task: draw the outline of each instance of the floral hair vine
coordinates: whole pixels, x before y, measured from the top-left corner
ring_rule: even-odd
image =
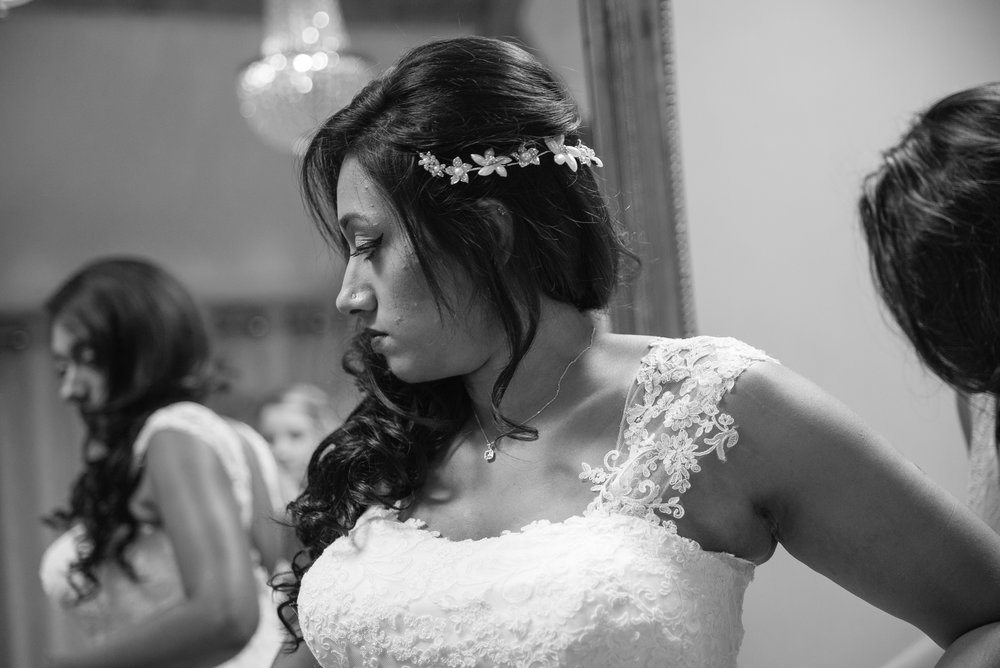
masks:
[[[541,151],[537,148],[528,146],[528,142],[522,142],[517,150],[506,155],[496,155],[493,148],[487,148],[482,155],[474,153],[470,155],[475,164],[465,163],[461,157],[455,157],[449,165],[442,164],[431,152],[418,152],[420,159],[418,164],[435,177],[449,176],[452,185],[462,182],[468,183],[470,173],[478,173],[479,177],[495,174],[506,178],[508,166],[526,167],[540,164],[539,157],[552,153],[554,163],[568,166],[572,172],[576,172],[579,164],[603,167],[603,163],[593,150],[579,141],[575,146],[566,146],[564,134],[543,139],[547,149]]]

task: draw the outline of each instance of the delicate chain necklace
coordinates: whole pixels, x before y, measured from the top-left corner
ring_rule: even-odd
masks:
[[[561,384],[571,367],[592,347],[596,330],[596,326],[592,331],[589,344],[569,362],[557,381],[556,391],[552,397],[537,411],[526,420],[522,424],[526,424],[536,418],[550,405],[557,399],[561,390]],[[484,430],[477,413],[473,409],[473,414],[480,431],[484,438],[487,447],[483,453],[483,457],[486,462],[491,462],[495,460],[496,454],[495,445],[502,438],[506,436],[509,432],[502,433],[492,440],[489,439]]]

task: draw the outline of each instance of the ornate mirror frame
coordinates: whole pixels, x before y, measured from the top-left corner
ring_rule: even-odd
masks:
[[[641,272],[622,288],[611,312],[612,328],[618,332],[679,337],[695,333],[695,319],[683,200],[673,55],[671,0],[581,0],[581,22],[594,122],[594,144],[604,159],[607,195],[618,197],[620,206],[613,212],[632,234],[642,262]]]

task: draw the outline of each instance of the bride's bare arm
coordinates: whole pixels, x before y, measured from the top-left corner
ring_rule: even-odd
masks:
[[[733,450],[733,462],[747,478],[753,505],[769,515],[779,541],[793,556],[874,605],[915,625],[947,650],[938,666],[1000,666],[1000,631],[993,623],[1000,620],[1000,538],[965,506],[942,489],[870,429],[852,411],[808,381],[779,365],[764,363],[747,370],[723,407],[735,418],[740,431],[741,445]]]

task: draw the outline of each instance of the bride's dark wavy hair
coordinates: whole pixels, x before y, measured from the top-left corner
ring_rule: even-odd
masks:
[[[133,444],[142,426],[152,411],[181,400],[199,401],[218,384],[211,364],[209,339],[198,308],[189,293],[174,277],[147,261],[135,258],[108,258],[88,264],[64,282],[44,304],[51,326],[58,323],[73,335],[75,342],[70,354],[77,363],[86,360],[102,374],[107,384],[106,400],[96,409],[79,408],[86,430],[83,447],[83,469],[72,485],[68,507],[53,511],[44,521],[57,529],[81,523],[89,539],[89,546],[79,546],[68,577],[80,601],[96,594],[100,586],[96,568],[105,561],[115,561],[133,578],[137,577],[126,557],[126,549],[137,537],[139,525],[127,507],[140,478],[133,461]]]
[[[1000,83],[989,83],[946,96],[917,116],[898,144],[884,152],[880,167],[866,177],[859,207],[875,282],[889,311],[926,366],[952,387],[965,392],[1000,394]],[[998,418],[996,438],[1000,443],[1000,422]]]
[[[501,430],[522,441],[537,438],[536,429],[505,419],[498,407],[515,370],[532,343],[539,320],[541,294],[584,311],[606,308],[620,281],[624,262],[637,263],[618,224],[610,216],[591,167],[581,166],[575,172],[545,155],[537,166],[507,166],[507,177],[470,175],[468,183],[451,184],[449,178],[435,178],[418,164],[420,152],[431,152],[447,165],[458,155],[466,161],[492,147],[497,155],[510,154],[525,142],[545,150],[544,138],[564,135],[566,145],[576,145],[582,123],[575,102],[552,73],[524,49],[496,38],[467,37],[437,41],[415,48],[367,86],[321,127],[308,146],[300,172],[305,204],[325,238],[346,256],[347,248],[337,225],[336,186],[345,159],[352,156],[376,185],[411,244],[439,309],[454,313],[456,306],[443,298],[442,279],[450,275],[468,283],[498,317],[512,353],[492,390],[493,419]],[[469,417],[471,405],[459,378],[410,385],[394,377],[364,334],[357,335],[344,356],[344,368],[355,378],[363,398],[342,426],[320,443],[309,464],[306,490],[288,507],[304,550],[293,566],[296,575],[287,590],[292,607],[302,573],[327,545],[348,532],[365,509],[374,504],[396,504],[423,486],[429,468]],[[492,223],[484,199],[503,206],[510,213],[513,229],[509,236]]]

